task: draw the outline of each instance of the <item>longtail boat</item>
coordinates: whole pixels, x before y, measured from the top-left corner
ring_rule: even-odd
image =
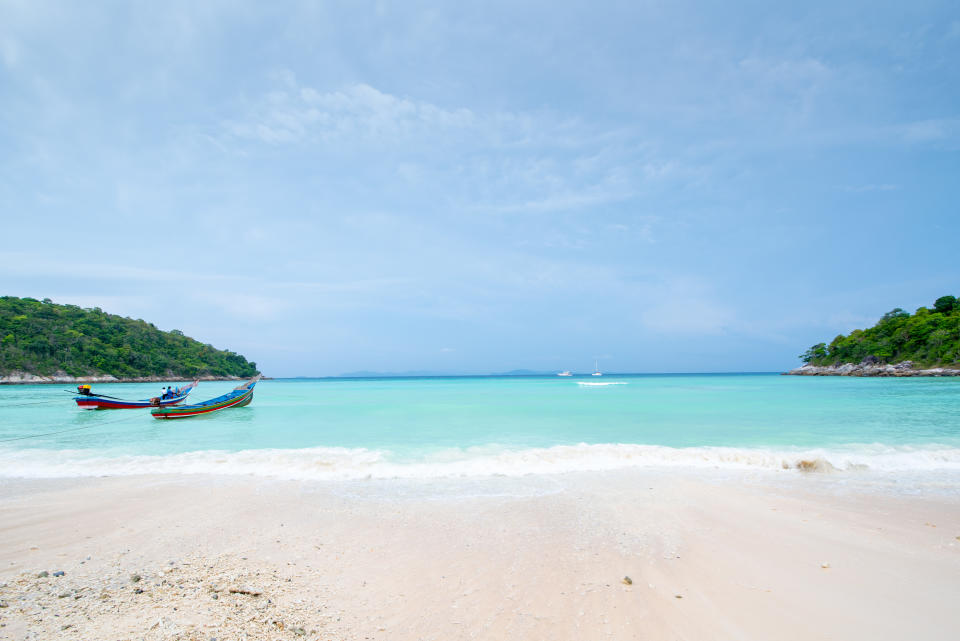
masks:
[[[229,408],[246,406],[252,401],[254,388],[261,377],[259,374],[247,382],[240,385],[230,392],[221,396],[197,404],[165,407],[159,407],[151,410],[151,415],[158,419],[169,419],[190,417],[213,412]]]
[[[126,400],[104,395],[96,395],[88,392],[75,396],[74,399],[79,407],[87,409],[129,409],[172,406],[182,402],[198,384],[199,380],[195,380],[190,384],[178,389],[175,395],[166,399],[156,398],[137,400]],[[81,386],[89,391],[89,385]]]

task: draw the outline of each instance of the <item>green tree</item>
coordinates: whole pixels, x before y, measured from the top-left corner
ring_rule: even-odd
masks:
[[[939,313],[948,313],[957,307],[957,298],[951,295],[947,295],[939,298],[935,301],[934,306],[935,311]]]
[[[799,357],[806,363],[810,363],[812,361],[823,359],[827,357],[827,351],[825,343],[819,343],[809,348],[806,352]]]

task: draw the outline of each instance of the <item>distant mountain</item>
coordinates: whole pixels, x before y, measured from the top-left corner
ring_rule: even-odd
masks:
[[[64,375],[76,377],[111,376],[121,379],[150,377],[179,378],[206,377],[250,377],[257,373],[256,364],[233,352],[220,350],[186,336],[178,330],[162,331],[149,323],[106,313],[98,308],[86,309],[73,305],[54,304],[51,300],[2,296],[0,300],[0,376],[18,372],[38,376]]]

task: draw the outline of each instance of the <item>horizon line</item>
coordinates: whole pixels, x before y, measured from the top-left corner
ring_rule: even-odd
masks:
[[[264,376],[272,380],[299,380],[336,379],[413,378],[531,378],[559,377],[557,373],[553,372],[533,373],[475,373],[471,374],[459,373],[438,374],[398,373],[372,373],[366,374],[310,375],[286,376]],[[765,370],[761,371],[695,371],[673,372],[614,372],[604,373],[603,377],[618,376],[671,376],[694,375],[736,375],[783,374],[782,370]],[[593,377],[592,373],[586,372],[578,373],[572,372],[570,378],[577,377]]]

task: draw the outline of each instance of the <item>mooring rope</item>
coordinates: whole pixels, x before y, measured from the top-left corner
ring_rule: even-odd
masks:
[[[33,405],[55,403],[60,403],[64,402],[62,398],[58,398],[45,401],[38,401],[22,403],[16,403],[10,404],[4,403],[0,403],[0,409],[10,407],[17,407]]]
[[[38,434],[7,438],[0,439],[0,443],[30,439],[83,430],[109,425],[137,418],[137,416],[129,416],[115,420],[84,426],[62,430]]]

